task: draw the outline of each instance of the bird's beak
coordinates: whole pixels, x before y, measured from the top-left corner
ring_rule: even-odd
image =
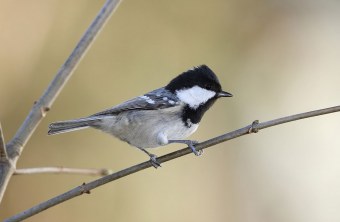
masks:
[[[217,97],[231,97],[234,96],[230,93],[224,91],[220,91],[222,92],[217,93]]]

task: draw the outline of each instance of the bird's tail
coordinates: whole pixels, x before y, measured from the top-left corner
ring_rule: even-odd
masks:
[[[74,131],[90,127],[91,126],[96,125],[94,124],[102,119],[103,118],[99,116],[97,117],[90,117],[77,119],[64,121],[56,122],[50,124],[49,127],[48,135],[51,135],[63,133]]]

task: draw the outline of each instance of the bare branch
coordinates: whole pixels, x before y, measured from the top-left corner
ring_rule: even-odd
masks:
[[[73,73],[75,69],[98,34],[101,30],[104,25],[109,18],[116,7],[118,6],[119,0],[108,0],[103,7],[93,22],[82,37],[73,51],[62,67],[60,69],[40,99],[36,102],[31,111],[20,128],[19,129],[12,140],[8,144],[10,152],[10,157],[14,157],[20,155],[24,146],[27,142],[38,125],[55,100],[62,89]]]
[[[37,168],[32,168],[16,169],[14,173],[14,175],[23,175],[42,174],[78,174],[83,175],[100,176],[104,176],[108,175],[112,173],[112,171],[107,169],[83,169],[77,168],[57,167],[41,167]]]
[[[0,124],[0,159],[2,160],[6,160],[8,159],[7,150],[6,152],[6,147],[3,134],[1,123]]]
[[[23,123],[16,133],[12,140],[7,145],[7,150],[10,160],[5,163],[0,163],[0,201],[1,201],[9,181],[14,171],[18,159],[26,144],[42,119],[46,114],[70,77],[95,38],[118,6],[119,0],[107,0],[103,7],[82,37],[69,57],[60,69],[48,87],[39,100],[35,102],[33,107]]]
[[[51,199],[41,203],[4,221],[9,222],[20,221],[24,219],[28,218],[38,213],[63,202],[85,193],[89,193],[93,189],[97,187],[118,179],[143,170],[152,166],[151,162],[147,161],[133,166],[128,168],[104,177],[98,179],[86,184],[85,183],[73,189],[55,197]],[[203,142],[195,145],[197,150],[201,150],[226,141],[248,134],[257,132],[262,129],[285,123],[302,119],[331,113],[340,111],[340,106],[335,106],[337,107],[333,107],[294,115],[276,119],[265,122],[259,123],[258,121],[254,121],[252,124],[231,132],[222,135]],[[187,148],[182,149],[157,158],[158,163],[163,163],[174,159],[192,153],[191,149],[187,147]]]

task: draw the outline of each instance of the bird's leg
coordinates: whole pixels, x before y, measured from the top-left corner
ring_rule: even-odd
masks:
[[[157,169],[159,167],[161,167],[161,165],[157,160],[157,158],[156,160],[157,156],[153,154],[149,153],[149,152],[142,148],[139,148],[150,157],[150,161],[153,167]]]
[[[168,140],[169,145],[171,143],[182,143],[187,145],[192,151],[196,156],[199,156],[203,154],[203,150],[199,150],[197,151],[194,145],[198,143],[198,141],[186,140]]]

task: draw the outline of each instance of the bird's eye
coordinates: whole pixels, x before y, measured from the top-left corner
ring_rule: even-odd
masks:
[[[208,84],[204,87],[208,90],[212,90],[213,88],[211,84]]]

